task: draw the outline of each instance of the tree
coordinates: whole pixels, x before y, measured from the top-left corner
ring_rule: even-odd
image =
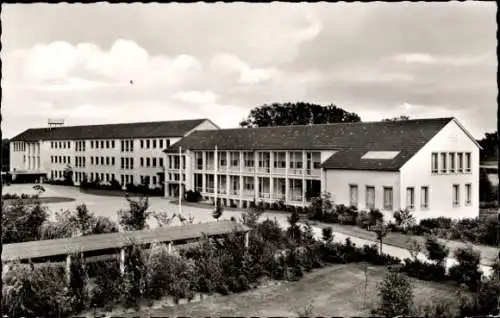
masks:
[[[69,165],[64,169],[63,174],[64,184],[73,186],[74,185],[73,178],[73,171],[70,165]]]
[[[218,223],[220,217],[222,216],[223,212],[223,208],[219,200],[217,200],[216,206],[212,214],[212,217],[217,220]]]
[[[388,229],[386,225],[383,222],[379,221],[378,221],[374,227],[371,229],[375,232],[377,239],[377,240],[379,243],[379,250],[380,254],[382,254],[383,240],[388,233]]]
[[[376,311],[376,314],[386,317],[395,317],[401,315],[410,315],[413,305],[413,285],[408,277],[393,270],[386,271],[386,273],[382,282],[378,286],[378,291],[380,299],[379,305]]]
[[[422,248],[418,241],[414,239],[410,239],[409,241],[408,248],[407,248],[409,252],[411,257],[415,260],[417,259],[419,253],[421,252]]]
[[[458,283],[467,285],[471,291],[476,291],[480,284],[482,274],[479,268],[480,258],[481,260],[480,252],[473,249],[471,245],[466,248],[458,248],[454,253],[458,264],[450,268],[450,277]]]
[[[495,161],[498,157],[498,149],[499,141],[497,132],[492,132],[494,133],[485,133],[485,135],[482,139],[478,141],[482,148],[480,155],[480,159],[485,161],[488,160]]]
[[[41,185],[37,184],[32,187],[36,192],[37,190],[37,196],[38,196],[42,193],[46,191],[44,187]]]
[[[287,234],[290,238],[296,242],[301,242],[301,235],[302,233],[300,227],[301,226],[297,223],[300,221],[300,215],[297,210],[296,208],[288,218],[287,216],[287,220],[289,224],[289,226],[287,230]]]
[[[388,118],[381,120],[384,122],[391,122],[406,121],[410,119],[410,117],[405,115],[401,115],[397,117]]]
[[[22,199],[18,199],[12,204],[6,205],[2,200],[2,242],[6,244],[11,243],[17,243],[36,240],[40,239],[40,229],[42,228],[42,224],[48,219],[48,213],[46,207],[44,207],[38,199],[32,204],[27,204]]]
[[[444,262],[446,258],[447,258],[449,253],[449,249],[445,245],[440,243],[436,237],[430,236],[426,239],[425,247],[426,246],[427,253],[427,257],[432,261],[436,262],[436,264],[440,266],[444,266]]]
[[[330,243],[332,243],[334,238],[333,231],[332,227],[324,227],[326,228],[322,228],[322,237],[325,242],[329,244]]]
[[[289,103],[274,103],[270,105],[265,105],[257,107],[251,110],[247,118],[240,122],[240,127],[263,127],[276,126],[297,125],[320,124],[343,122],[357,122],[362,121],[357,114],[348,112],[334,105],[325,106],[303,102]]]
[[[393,216],[396,221],[396,224],[401,227],[405,230],[409,227],[413,226],[416,222],[414,217],[408,209],[402,209],[399,211],[395,211]]]
[[[496,200],[495,194],[491,182],[485,169],[480,169],[479,188],[479,193],[480,201],[483,202],[490,202]]]
[[[129,204],[129,210],[118,210],[119,221],[120,225],[127,231],[142,230],[146,228],[147,226],[146,222],[151,213],[147,211],[149,207],[149,202],[147,196],[141,196],[137,199],[133,199],[127,195],[126,198]]]

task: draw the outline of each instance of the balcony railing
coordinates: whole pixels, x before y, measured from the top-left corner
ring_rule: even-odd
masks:
[[[239,189],[230,189],[230,193],[229,194],[233,196],[239,196],[240,192]]]
[[[246,166],[243,168],[243,172],[246,173],[253,173],[255,168],[253,166],[249,167],[250,166]]]
[[[261,198],[269,199],[270,197],[270,193],[260,192],[259,195],[260,199]]]
[[[223,172],[221,173],[227,172],[228,168],[227,166],[218,166],[218,172]]]
[[[205,166],[205,170],[209,171],[213,171],[214,169],[214,165],[208,164]]]
[[[289,170],[289,174],[292,175],[302,175],[303,173],[303,169],[302,169],[293,168]]]
[[[306,175],[311,176],[320,176],[321,174],[321,170],[319,169],[307,169],[306,171]]]
[[[272,172],[273,174],[284,175],[286,174],[286,168],[273,168]]]
[[[270,173],[270,168],[268,167],[257,167],[256,170],[257,173],[262,173],[266,174]]]
[[[194,190],[200,193],[203,192],[202,189],[202,187],[195,187]]]
[[[272,199],[277,200],[285,200],[285,194],[283,193],[275,193],[272,195]]]
[[[302,202],[302,195],[296,194],[291,194],[290,200],[293,201],[295,201]]]
[[[230,171],[228,172],[239,173],[240,171],[240,166],[230,166],[228,170]]]
[[[243,196],[246,197],[253,197],[255,196],[255,192],[252,190],[244,190],[243,192]]]
[[[214,188],[212,187],[206,187],[206,193],[214,193]]]
[[[225,184],[222,189],[222,187],[219,187],[217,193],[220,194],[226,194],[227,191],[226,190]]]

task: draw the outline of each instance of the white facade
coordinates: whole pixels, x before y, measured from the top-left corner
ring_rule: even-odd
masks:
[[[102,139],[70,140],[48,140],[33,142],[14,141],[10,143],[10,159],[11,173],[18,174],[45,173],[48,179],[62,180],[65,169],[70,169],[73,173],[73,180],[77,186],[85,177],[88,181],[100,180],[103,184],[109,184],[113,178],[123,186],[130,183],[135,184],[148,183],[151,188],[162,188],[162,181],[157,173],[163,173],[165,164],[163,150],[178,141],[181,137],[175,136],[159,136],[154,138]],[[189,132],[200,129],[219,129],[211,121],[205,120]]]
[[[357,186],[358,195],[357,206],[359,210],[368,210],[367,203],[368,191],[367,187],[373,187],[375,196],[374,207],[384,213],[385,217],[392,218],[393,211],[408,208],[417,220],[442,216],[452,218],[470,218],[477,217],[479,212],[479,148],[475,141],[468,135],[456,121],[451,121],[397,171],[391,172],[382,171],[342,170],[327,170],[325,191],[330,192],[335,203],[340,204],[351,205],[352,186]],[[438,173],[432,171],[432,158],[434,152],[438,157]],[[389,194],[384,202],[384,193],[392,191],[392,202],[388,202]],[[446,153],[446,170],[443,171],[442,158]],[[467,165],[466,158],[470,153],[470,170]],[[462,161],[460,173],[459,157]],[[454,170],[451,170],[452,166],[454,160]],[[457,190],[458,197],[454,198]],[[392,209],[387,208],[392,205]]]
[[[453,218],[476,217],[479,212],[479,146],[475,141],[456,120],[451,120],[402,166],[394,171],[376,170],[326,169],[318,167],[334,154],[334,150],[296,150],[229,151],[222,149],[197,151],[185,150],[186,162],[182,167],[182,172],[185,176],[185,190],[198,190],[205,199],[221,199],[225,205],[245,206],[253,200],[271,203],[281,201],[288,205],[309,206],[311,197],[309,192],[329,192],[335,204],[356,205],[359,210],[379,209],[388,220],[393,218],[394,211],[408,208],[417,219],[442,216]],[[179,181],[172,176],[179,173],[179,165],[169,165],[166,172],[171,174],[167,182],[178,185]],[[381,156],[388,156],[386,160],[393,160],[392,151],[370,152],[374,159],[381,160]],[[433,154],[437,154],[439,167],[437,172],[432,171]],[[170,153],[166,155],[167,163],[179,154]],[[166,196],[173,196],[179,193],[170,191],[166,188]],[[441,158],[446,158],[446,169],[443,171]],[[284,154],[280,156],[282,163],[275,163],[278,153]]]

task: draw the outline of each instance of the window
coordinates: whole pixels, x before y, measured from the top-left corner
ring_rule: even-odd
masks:
[[[274,152],[274,168],[286,168],[286,153],[284,152]]]
[[[375,188],[372,186],[367,186],[366,189],[366,208],[369,209],[374,209],[375,205]]]
[[[110,143],[108,139],[106,142],[106,148],[109,149],[110,147]]]
[[[150,158],[148,158],[150,157],[146,158],[146,166],[149,167],[150,167]]]
[[[101,165],[104,165],[104,157],[101,157]]]
[[[459,186],[458,184],[454,184],[453,187],[453,205],[454,207],[458,207],[460,204],[460,193]]]
[[[458,173],[463,173],[463,153],[457,153],[458,169]]]
[[[159,166],[162,167],[164,166],[163,158],[159,158]]]
[[[92,139],[90,142],[90,146],[93,150],[94,146],[94,142]]]
[[[442,161],[441,173],[447,173],[447,153],[441,153],[441,163]]]
[[[470,173],[471,171],[471,153],[469,152],[467,153],[465,153],[465,171],[466,173]]]
[[[104,141],[101,140],[100,144],[101,142],[101,149],[104,149],[105,148],[105,144]]]
[[[115,165],[115,157],[111,157],[111,161],[112,165]]]
[[[121,157],[121,169],[124,169],[125,165],[125,160],[124,159],[126,158]]]
[[[140,147],[141,149],[144,148],[144,140],[140,140]]]
[[[429,206],[429,189],[427,186],[423,186],[422,188],[421,186],[421,209],[427,209]]]
[[[152,158],[152,166],[155,167],[156,167],[156,158]]]
[[[91,155],[90,160],[90,164],[93,165],[94,164],[94,160],[92,159],[94,159]]]
[[[110,181],[109,177],[109,173],[106,173],[106,182],[109,182]]]
[[[159,148],[163,148],[163,139],[159,139]]]
[[[455,157],[455,153],[449,153],[450,168],[450,172],[453,173],[457,172],[455,171],[456,167]]]
[[[149,150],[150,146],[150,140],[148,140],[150,139],[146,140],[146,148],[148,148]]]
[[[156,176],[153,176],[152,179],[152,184],[155,185],[157,184],[157,180]]]
[[[408,210],[412,210],[415,208],[415,204],[414,189],[413,187],[407,187],[407,191],[406,202],[407,202],[406,206]]]
[[[120,140],[121,152],[124,152],[125,150],[124,144],[124,140]]]
[[[302,169],[303,165],[303,161],[302,152],[291,152],[290,155],[290,168],[293,169]]]
[[[144,159],[142,156],[140,159],[140,167],[143,167],[144,165]]]
[[[114,150],[115,146],[115,141],[113,140],[112,139],[111,144],[111,145]]]
[[[244,156],[245,167],[254,167],[254,154],[251,152],[246,152],[245,151]]]
[[[99,149],[99,141],[95,141],[95,148],[98,149]]]
[[[350,206],[357,207],[358,205],[358,186],[356,185],[350,185]]]
[[[471,205],[472,201],[472,184],[468,183],[470,184],[465,184],[466,194],[466,200],[465,204],[467,205]]]
[[[106,157],[106,165],[109,165],[110,163],[110,158],[108,157]]]
[[[384,187],[384,209],[387,210],[392,210],[393,208],[393,188],[391,187]]]
[[[168,139],[166,139],[166,147],[169,147],[170,145],[170,140]]]
[[[152,148],[156,148],[156,139],[153,139],[152,142]]]

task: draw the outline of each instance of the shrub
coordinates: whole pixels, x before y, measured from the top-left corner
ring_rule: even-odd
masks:
[[[92,291],[91,302],[93,307],[105,308],[109,310],[121,300],[122,288],[122,276],[120,272],[119,263],[118,259],[110,259],[106,260],[95,261],[87,263],[87,269],[89,277],[95,277],[95,287]]]
[[[330,227],[324,227],[326,228],[322,228],[322,238],[325,243],[332,243],[334,239],[333,229]]]
[[[444,264],[445,259],[447,258],[449,253],[449,249],[445,245],[440,243],[437,238],[430,236],[426,239],[425,247],[426,245],[427,254],[428,258],[433,261],[438,265],[443,266]]]
[[[439,265],[420,261],[421,260],[415,259],[410,259],[408,258],[404,260],[403,265],[400,269],[400,271],[405,273],[409,276],[428,281],[443,281],[447,279],[446,275],[446,271],[444,267]]]
[[[480,257],[480,252],[476,251],[470,245],[466,248],[460,248],[455,251],[455,257],[458,263],[450,268],[450,278],[460,284],[464,284],[471,290],[475,291],[480,283],[482,274],[479,269]]]
[[[401,209],[400,211],[396,211],[393,216],[396,222],[396,224],[404,230],[405,230],[415,225],[415,219],[414,217],[408,209]]]
[[[370,209],[370,210],[368,213],[369,220],[370,222],[370,226],[372,226],[378,223],[378,222],[382,222],[383,224],[384,218],[384,217],[382,213],[381,213],[379,209]]]
[[[16,199],[12,204],[7,206],[2,203],[2,225],[3,229],[2,234],[2,242],[6,244],[11,243],[16,243],[36,240],[40,239],[40,229],[42,228],[42,224],[47,220],[48,216],[47,209],[38,200],[33,203],[35,204],[28,204],[20,199]]]
[[[110,186],[111,190],[122,190],[122,185],[117,180],[113,178],[110,182]]]
[[[401,315],[410,315],[413,305],[413,287],[409,279],[404,275],[400,274],[395,271],[389,270],[386,273],[382,282],[378,284],[378,289],[380,300],[378,308],[375,311],[375,313],[386,317],[393,317]]]
[[[148,197],[141,196],[137,199],[133,199],[127,196],[126,198],[129,204],[129,210],[119,210],[118,213],[120,225],[123,226],[125,230],[129,231],[138,230],[142,230],[146,228],[146,222],[151,213],[147,211],[149,207],[149,202]]]
[[[354,208],[345,206],[346,205],[339,204],[341,205],[337,205],[335,209],[337,214],[338,214],[338,219],[340,224],[352,225],[356,225],[356,220],[358,213]]]
[[[420,225],[427,228],[431,230],[434,229],[439,228],[450,229],[452,225],[452,218],[439,217],[437,218],[431,218],[423,219],[420,221]]]
[[[283,231],[280,226],[276,220],[272,221],[272,220],[267,219],[262,222],[258,223],[256,227],[256,232],[260,234],[265,241],[278,245],[282,243],[284,239]]]
[[[221,204],[220,200],[217,200],[216,206],[213,212],[212,213],[212,217],[218,221],[221,216],[222,216],[224,209],[222,205]]]
[[[360,227],[365,229],[369,228],[372,224],[371,225],[371,220],[369,215],[368,212],[364,211],[360,211],[357,216],[356,219],[356,225]]]

